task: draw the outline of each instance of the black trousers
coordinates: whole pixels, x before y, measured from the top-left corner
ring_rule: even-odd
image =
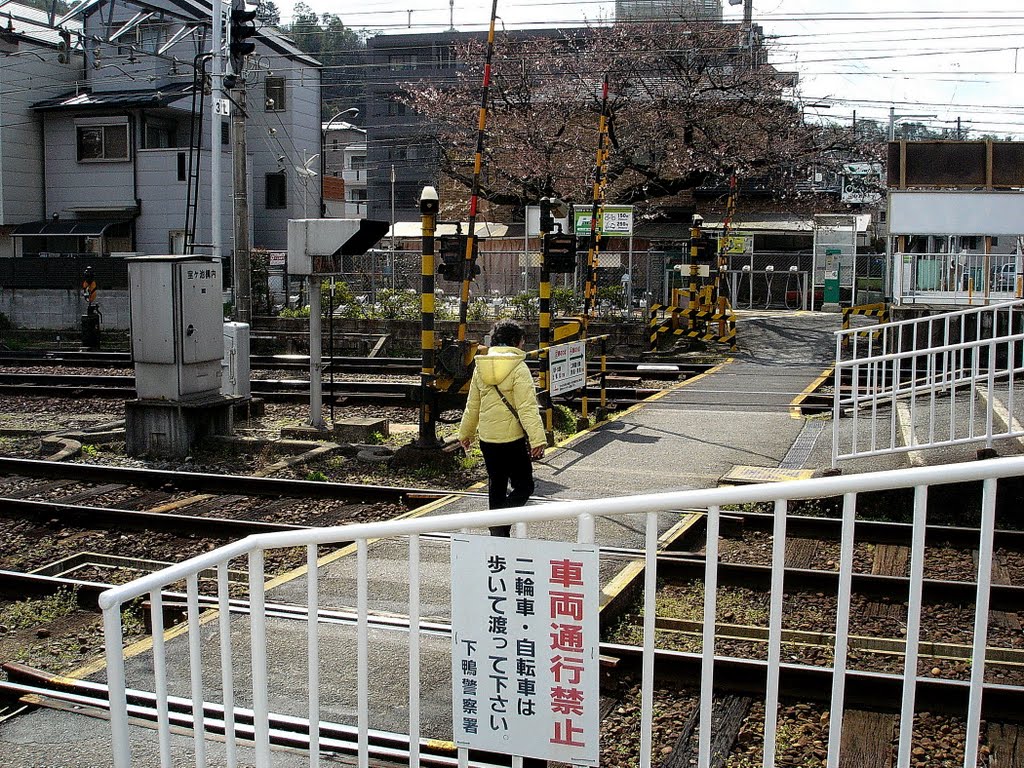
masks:
[[[528,440],[524,437],[518,440],[507,443],[489,443],[481,440],[480,445],[489,479],[489,509],[500,509],[524,506],[535,490]],[[490,528],[491,535],[509,537],[511,526],[496,526]]]

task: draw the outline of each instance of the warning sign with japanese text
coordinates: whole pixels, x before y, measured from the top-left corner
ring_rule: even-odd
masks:
[[[599,588],[597,547],[590,545],[460,534],[452,537],[452,654],[454,742],[459,746],[573,764],[598,765],[599,752],[599,647],[598,622]]]
[[[586,383],[586,344],[583,340],[550,347],[548,351],[550,368],[550,395],[555,396],[584,387]]]

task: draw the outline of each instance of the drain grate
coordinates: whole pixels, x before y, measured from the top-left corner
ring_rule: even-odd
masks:
[[[795,469],[804,467],[808,461],[818,438],[824,429],[826,421],[814,419],[805,421],[803,427],[786,456],[780,464],[780,468],[789,469]]]

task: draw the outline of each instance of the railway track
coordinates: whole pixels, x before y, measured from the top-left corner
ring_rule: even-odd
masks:
[[[449,492],[425,488],[391,487],[89,465],[71,465],[41,461],[0,458],[0,515],[5,521],[5,547],[0,556],[0,569],[62,577],[73,574],[126,572],[132,575],[161,568],[222,544],[255,533],[389,519]],[[285,553],[271,565],[274,572],[282,572],[303,563],[302,553]],[[17,598],[19,585],[11,583],[3,592]]]
[[[129,352],[50,352],[0,351],[0,367],[14,368],[23,367],[44,367],[129,369],[134,365]],[[327,374],[331,369],[340,374],[362,374],[418,376],[422,369],[422,359],[407,357],[384,357],[324,356],[321,369]],[[608,360],[605,369],[612,374],[640,374],[649,379],[675,380],[682,376],[693,376],[711,369],[712,364]],[[252,355],[249,366],[253,370],[280,370],[309,371],[309,359],[308,355]],[[600,361],[590,360],[588,364],[588,374],[600,373]],[[531,359],[526,362],[532,368],[540,367],[538,361]]]
[[[99,375],[0,373],[0,392],[14,396],[30,395],[56,397],[131,399],[136,397],[134,376]],[[419,402],[421,388],[418,383],[375,380],[342,380],[323,384],[323,396],[326,403],[332,399],[339,403],[353,402],[387,404],[415,404]],[[309,399],[309,381],[302,379],[252,379],[251,384],[252,395],[278,402],[303,402]],[[607,387],[606,400],[615,407],[627,406],[648,398],[662,390],[636,387]],[[466,397],[458,393],[442,393],[443,405],[447,408],[461,407]],[[600,397],[600,388],[591,386],[586,389],[587,398],[596,399]],[[578,402],[578,396],[565,401]]]

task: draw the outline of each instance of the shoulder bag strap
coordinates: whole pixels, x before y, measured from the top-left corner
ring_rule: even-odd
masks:
[[[526,430],[522,423],[518,413],[502,392],[497,385],[493,385],[496,392],[502,401],[515,418],[517,422],[526,435]]]

